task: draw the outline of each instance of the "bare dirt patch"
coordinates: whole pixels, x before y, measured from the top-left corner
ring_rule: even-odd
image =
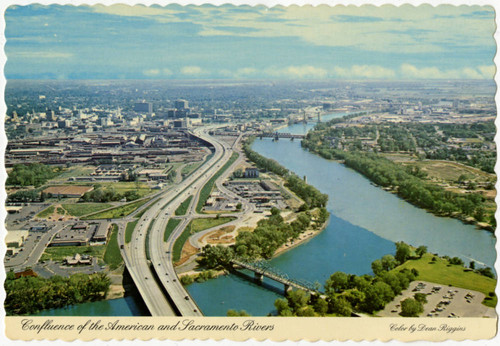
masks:
[[[177,266],[181,265],[184,263],[189,260],[190,257],[198,253],[199,250],[195,247],[188,241],[186,241],[183,247],[181,252],[181,256],[179,261],[174,264]]]
[[[234,231],[235,227],[236,226],[232,225],[230,226],[226,226],[212,232],[208,233],[201,238],[200,241],[202,242],[206,241],[209,244],[227,244],[234,243],[235,239],[232,235],[228,234]]]

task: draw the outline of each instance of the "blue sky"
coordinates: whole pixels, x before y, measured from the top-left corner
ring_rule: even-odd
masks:
[[[180,6],[154,7],[117,5],[111,6],[52,6],[30,5],[9,7],[5,12],[7,42],[5,48],[7,59],[5,73],[7,78],[62,79],[210,79],[218,78],[235,79],[428,79],[492,79],[495,70],[493,62],[496,48],[493,36],[495,28],[493,8],[482,6],[400,6],[368,6],[268,7],[231,6]]]

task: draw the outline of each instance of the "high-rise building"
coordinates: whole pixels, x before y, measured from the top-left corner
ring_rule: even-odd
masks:
[[[142,101],[144,102],[135,103],[134,107],[134,111],[137,112],[142,113],[146,113],[151,114],[153,111],[153,104],[148,102]]]
[[[175,101],[174,105],[176,109],[181,110],[188,109],[189,107],[188,102],[189,101],[180,99]]]

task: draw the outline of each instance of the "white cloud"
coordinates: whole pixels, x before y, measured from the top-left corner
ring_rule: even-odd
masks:
[[[268,69],[267,72],[270,75],[278,77],[282,77],[296,79],[302,79],[306,78],[319,79],[327,77],[328,71],[324,69],[308,65],[304,65],[302,66],[289,66],[285,68],[281,69]]]
[[[476,68],[466,67],[468,68],[457,69],[441,70],[436,67],[427,67],[419,68],[410,64],[402,64],[400,69],[401,77],[409,79],[492,79],[493,77],[494,66],[480,66]]]
[[[244,68],[239,68],[234,75],[235,78],[249,77],[258,73],[258,70],[254,68],[246,67]]]
[[[163,68],[162,71],[163,75],[170,76],[168,75],[172,75],[172,71],[171,70],[167,68]]]
[[[496,72],[496,69],[495,65],[489,65],[485,66],[478,66],[478,69],[483,77],[483,78],[488,79],[493,79]]]
[[[181,68],[181,73],[185,75],[200,75],[205,73],[205,71],[201,68],[198,66],[183,66],[185,67]]]
[[[7,58],[13,58],[36,59],[67,59],[75,56],[71,53],[60,52],[46,51],[18,51],[16,52],[7,53]]]
[[[144,75],[149,76],[151,77],[160,75],[160,70],[158,69],[147,69],[149,70],[144,70],[143,73]]]

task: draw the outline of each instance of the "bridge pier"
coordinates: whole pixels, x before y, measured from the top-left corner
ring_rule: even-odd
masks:
[[[262,284],[263,280],[264,277],[262,273],[260,273],[254,272],[254,281],[257,283]]]

